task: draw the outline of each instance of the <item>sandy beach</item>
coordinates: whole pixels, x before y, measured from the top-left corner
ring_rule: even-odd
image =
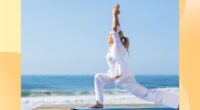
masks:
[[[95,95],[89,94],[91,95],[78,95],[60,96],[54,96],[56,95],[50,96],[37,96],[23,97],[21,101],[22,101],[22,110],[70,110],[71,107],[87,107],[95,103]],[[118,93],[114,94],[104,94],[105,98],[105,107],[110,106],[126,106],[124,107],[131,106],[154,106],[156,105],[152,102],[149,102],[141,99],[129,93]],[[170,88],[166,89],[155,89],[157,90],[166,91],[170,93],[177,94],[178,94],[178,88]]]
[[[76,104],[72,105],[74,104],[54,104],[56,105],[50,104],[52,105],[43,105],[33,109],[34,110],[69,110],[73,107],[87,107],[91,105],[87,104],[89,105],[85,104],[81,104],[77,105],[78,104],[74,105]],[[116,106],[126,106],[124,107],[131,106],[159,106],[155,104],[106,104],[105,107]]]

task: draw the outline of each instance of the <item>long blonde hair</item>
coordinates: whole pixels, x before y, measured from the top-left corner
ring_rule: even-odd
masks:
[[[129,38],[124,36],[120,38],[121,41],[124,46],[127,50],[128,54],[129,52],[129,47],[130,43],[129,42]]]

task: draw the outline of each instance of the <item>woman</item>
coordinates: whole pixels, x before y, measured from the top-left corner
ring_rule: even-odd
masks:
[[[124,37],[123,33],[120,29],[120,25],[119,23],[118,16],[120,12],[119,9],[119,5],[116,5],[113,11],[113,17],[112,30],[109,35],[108,37],[108,41],[109,47],[106,57],[109,68],[109,70],[105,73],[97,73],[95,76],[95,82],[94,80],[96,99],[96,104],[90,107],[93,108],[103,108],[103,90],[104,86],[109,86],[107,87],[113,88],[116,86],[120,88],[128,90],[130,92],[136,96],[145,100],[155,102],[155,103],[174,108],[178,108],[178,104],[179,104],[178,100],[178,96],[171,94],[148,89],[139,84],[134,78],[128,68],[128,66],[124,58],[128,50],[129,45],[129,41],[127,37]]]

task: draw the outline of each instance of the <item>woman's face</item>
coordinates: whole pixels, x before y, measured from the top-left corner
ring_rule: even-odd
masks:
[[[107,38],[107,41],[110,47],[113,43],[113,41],[111,32],[110,32]],[[123,37],[123,32],[121,30],[119,33],[120,38],[121,37]]]
[[[109,45],[112,45],[113,44],[113,40],[110,32],[107,38],[107,41]]]

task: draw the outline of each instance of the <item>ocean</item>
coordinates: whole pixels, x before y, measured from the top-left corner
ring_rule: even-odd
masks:
[[[22,75],[21,91],[22,103],[22,108],[27,108],[27,106],[31,106],[31,108],[36,107],[43,104],[75,104],[73,103],[83,104],[94,103],[95,101],[94,84],[94,76],[92,75],[50,75],[52,76],[44,75]],[[136,75],[135,77],[138,82],[142,85],[150,89],[154,89],[167,92],[178,95],[179,87],[179,76],[177,75]],[[116,88],[112,89],[105,88],[105,103],[112,103],[110,104],[117,103],[151,103],[153,102],[148,102],[144,100],[140,99],[133,95],[128,92],[128,91]],[[126,98],[126,101],[122,100]]]
[[[61,95],[82,95],[93,94],[94,92],[94,76],[92,75],[73,75],[47,76],[38,76],[24,75],[26,76],[22,76],[22,94],[21,92],[22,97],[37,96],[42,96]],[[164,76],[158,75],[148,76],[143,75],[139,76],[135,76],[137,81],[144,86],[148,88],[163,88],[178,87],[179,85],[178,76]],[[110,90],[106,91],[105,92],[112,94],[112,91],[108,91]],[[114,91],[113,94],[115,93]]]

